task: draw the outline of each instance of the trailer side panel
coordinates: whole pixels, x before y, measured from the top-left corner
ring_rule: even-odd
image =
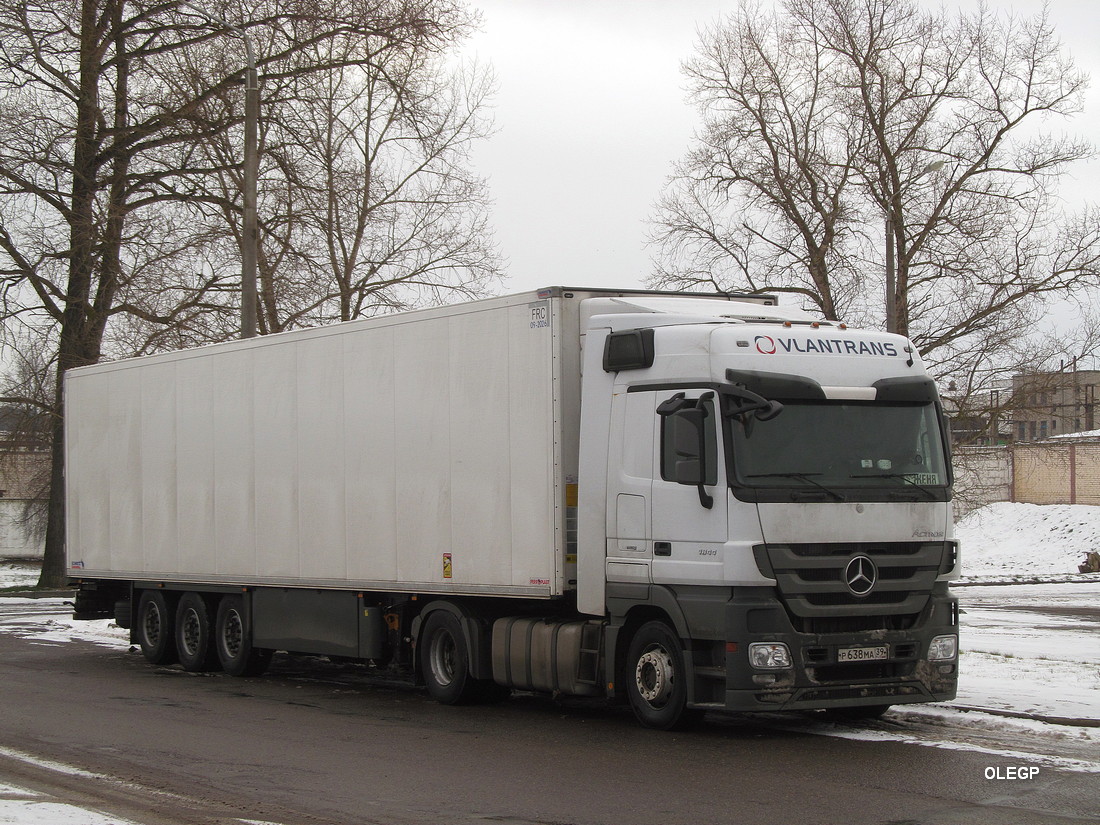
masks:
[[[547,597],[562,593],[564,482],[555,455],[554,338],[549,327],[531,323],[534,295],[306,331],[91,367],[66,375],[70,571],[75,575],[149,581],[232,583]]]

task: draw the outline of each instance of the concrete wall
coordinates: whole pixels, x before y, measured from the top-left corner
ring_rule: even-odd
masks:
[[[1012,466],[1010,450],[1005,447],[968,447],[956,449],[954,453],[955,487],[955,510],[957,518],[972,510],[990,503],[1012,500]]]
[[[44,540],[24,520],[26,502],[21,500],[0,499],[0,558],[38,558],[42,556],[44,548]]]
[[[0,452],[0,557],[41,557],[44,549],[44,535],[26,520],[28,506],[44,494],[43,483],[48,477],[49,465],[49,452],[39,451],[11,452]]]
[[[956,513],[960,515],[986,504],[998,501],[1012,501],[1037,504],[1083,504],[1100,506],[1100,443],[1062,444],[1056,443],[1018,445],[1014,447],[960,448],[955,452],[956,496]]]

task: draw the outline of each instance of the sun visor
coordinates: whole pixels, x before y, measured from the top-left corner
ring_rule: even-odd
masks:
[[[825,392],[819,383],[808,377],[790,374],[773,373],[751,370],[739,370],[730,368],[726,370],[726,380],[733,384],[738,384],[770,400],[787,399],[822,400],[826,398]]]

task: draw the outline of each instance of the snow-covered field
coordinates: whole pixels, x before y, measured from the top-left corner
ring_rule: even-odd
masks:
[[[1100,507],[1085,505],[1038,505],[1015,503],[994,503],[970,513],[956,524],[956,537],[960,538],[964,580],[976,582],[1100,581],[1100,574],[1083,575],[1078,573],[1078,566],[1084,562],[1087,553],[1100,551]]]

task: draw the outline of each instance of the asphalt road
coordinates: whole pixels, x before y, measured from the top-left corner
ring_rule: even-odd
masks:
[[[817,735],[811,723],[767,717],[710,718],[693,732],[668,734],[639,729],[628,711],[597,704],[518,695],[497,706],[454,708],[438,706],[416,689],[378,685],[357,667],[280,656],[268,676],[246,680],[148,666],[139,654],[85,643],[48,644],[0,634],[0,780],[145,825],[259,822],[283,825],[491,823],[495,825],[660,825],[732,823],[791,825],[926,825],[1094,822],[1100,819],[1100,776],[1045,766],[1026,779],[1005,779],[1020,762],[998,747],[995,753]]]

